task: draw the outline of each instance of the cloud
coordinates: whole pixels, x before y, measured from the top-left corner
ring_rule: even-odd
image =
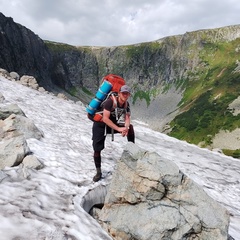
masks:
[[[130,44],[156,40],[171,35],[183,34],[186,32],[204,29],[222,27],[230,25],[239,24],[239,20],[240,2],[236,0],[224,0],[220,2],[216,0],[209,1],[205,0],[184,0],[180,1],[174,0],[162,0],[164,1],[152,0],[147,1],[111,0],[45,0],[10,0],[6,2],[5,0],[0,0],[2,14],[13,18],[15,22],[17,22],[29,28],[43,39],[75,45],[104,46],[112,46]]]

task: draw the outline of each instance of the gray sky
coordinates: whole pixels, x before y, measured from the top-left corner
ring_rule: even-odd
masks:
[[[12,17],[15,22],[19,23],[28,28],[44,40],[48,40],[82,46],[114,46],[131,44],[156,40],[168,36],[183,34],[187,32],[203,29],[217,28],[231,25],[240,24],[240,0],[146,0],[62,0],[0,0],[0,10],[6,17]]]

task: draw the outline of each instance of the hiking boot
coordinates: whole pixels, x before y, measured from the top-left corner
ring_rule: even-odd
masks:
[[[99,168],[97,168],[97,174],[93,177],[93,181],[96,182],[100,180],[102,176],[101,169]]]

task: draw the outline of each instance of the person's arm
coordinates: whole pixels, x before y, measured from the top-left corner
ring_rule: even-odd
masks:
[[[130,115],[131,114],[127,113],[125,119],[125,126],[128,130],[129,129],[130,123]]]
[[[130,115],[128,112],[125,117],[125,128],[124,126],[125,129],[121,132],[122,134],[122,136],[127,136],[128,134],[130,123]]]
[[[111,121],[110,116],[110,111],[109,111],[105,109],[103,111],[103,119],[102,117],[103,122],[111,128],[121,133],[126,130],[126,127],[119,127]]]

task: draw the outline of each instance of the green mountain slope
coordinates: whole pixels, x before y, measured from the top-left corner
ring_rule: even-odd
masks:
[[[211,144],[212,138],[220,129],[232,131],[240,126],[240,114],[234,116],[231,109],[229,109],[229,104],[240,95],[240,65],[239,61],[240,53],[240,40],[239,38],[233,41],[223,42],[205,42],[204,47],[199,53],[199,57],[201,61],[199,66],[194,73],[191,73],[196,80],[187,79],[184,83],[185,90],[183,98],[180,104],[181,113],[170,123],[172,130],[169,135],[182,139],[195,144],[202,142],[202,147]]]

